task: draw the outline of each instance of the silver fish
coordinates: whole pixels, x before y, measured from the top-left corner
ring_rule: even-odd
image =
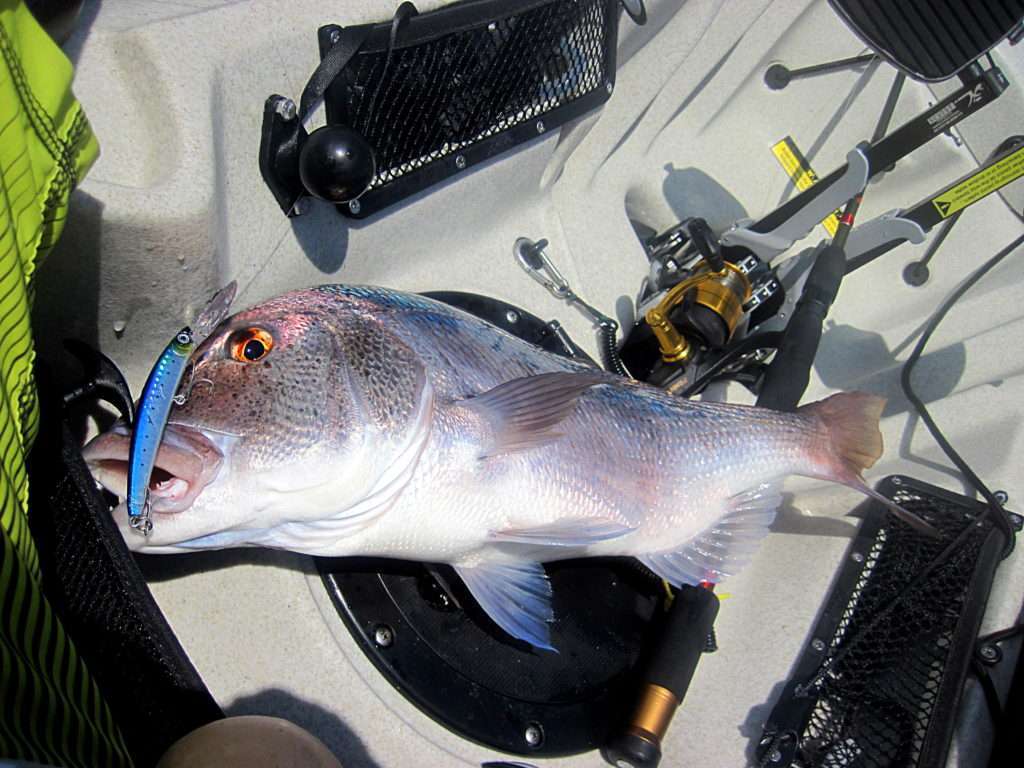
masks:
[[[174,497],[152,492],[153,533],[148,539],[129,535],[123,503],[114,511],[130,547],[147,552],[177,552],[241,546],[265,546],[324,556],[366,555],[452,564],[485,611],[510,635],[550,649],[551,590],[541,562],[585,556],[632,555],[672,584],[717,582],[749,561],[774,518],[780,478],[792,474],[824,478],[871,493],[860,476],[883,452],[878,423],[884,400],[867,394],[841,393],[790,414],[744,406],[683,401],[660,391],[539,350],[484,321],[427,298],[373,287],[328,286],[286,294],[224,320],[193,355],[195,377],[204,381],[172,415],[156,461],[158,469],[178,480]],[[122,424],[91,442],[84,453],[95,476],[104,486],[123,497],[129,434]]]

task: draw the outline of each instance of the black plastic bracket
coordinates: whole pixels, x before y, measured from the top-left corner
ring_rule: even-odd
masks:
[[[296,105],[290,98],[275,94],[270,96],[265,102],[259,154],[259,164],[261,175],[284,213],[289,217],[299,214],[295,203],[306,194],[299,175],[299,154],[302,144],[307,137],[307,133],[298,117]]]

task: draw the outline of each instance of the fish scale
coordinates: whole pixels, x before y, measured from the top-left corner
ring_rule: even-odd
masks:
[[[871,395],[842,393],[789,414],[732,404],[690,402],[544,351],[471,315],[424,297],[373,287],[329,286],[283,295],[225,320],[194,355],[195,374],[211,382],[176,411],[170,428],[215,441],[223,459],[215,477],[195,487],[191,508],[162,516],[151,538],[128,543],[142,551],[175,552],[230,546],[268,546],[325,556],[378,556],[452,564],[483,609],[510,635],[549,649],[550,589],[541,562],[589,556],[632,555],[673,584],[719,581],[749,561],[774,518],[780,480],[791,473],[829,479],[870,493],[859,474],[882,453],[878,421],[884,401]],[[274,343],[262,364],[231,358],[231,340],[239,333],[262,333]],[[111,487],[110,458],[119,454],[117,432],[98,437],[85,452]]]

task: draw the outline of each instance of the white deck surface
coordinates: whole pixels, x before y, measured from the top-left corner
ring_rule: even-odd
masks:
[[[297,97],[317,62],[315,28],[325,22],[345,24],[390,17],[397,1],[264,0],[232,3],[215,0],[107,0],[85,12],[85,27],[71,44],[79,68],[75,88],[101,141],[102,156],[75,196],[65,237],[39,276],[37,331],[47,355],[68,335],[92,341],[121,364],[136,389],[167,339],[221,283],[239,280],[238,308],[292,288],[330,282],[371,283],[411,290],[456,289],[494,295],[564,324],[580,344],[595,352],[589,323],[539,289],[513,262],[511,246],[519,235],[550,240],[550,254],[580,294],[608,312],[635,294],[647,264],[626,213],[660,230],[686,215],[704,215],[716,226],[770,211],[787,193],[787,179],[769,150],[774,141],[791,134],[822,176],[841,162],[850,146],[870,136],[895,71],[883,64],[871,77],[845,71],[795,83],[778,93],[763,86],[762,73],[775,60],[795,67],[864,51],[823,0],[648,1],[650,23],[641,29],[622,19],[616,89],[605,109],[383,216],[353,226],[324,204],[289,223],[258,175],[257,151],[264,98],[275,92]],[[213,694],[228,713],[277,713],[313,730],[349,768],[475,765],[497,754],[461,740],[418,712],[380,678],[346,634],[307,558],[282,553],[230,552],[176,558],[150,567],[155,596]],[[717,630],[721,651],[704,658],[665,744],[665,766],[739,766],[747,763],[750,747],[799,653],[855,526],[841,515],[859,501],[851,492],[817,486],[795,495],[750,567],[726,584]],[[830,318],[808,400],[836,389],[863,388],[892,398],[883,426],[888,451],[869,479],[900,472],[961,492],[964,486],[899,394],[899,368],[924,320],[965,274],[1021,232],[1023,224],[1001,197],[993,196],[968,210],[932,264],[932,279],[923,288],[906,287],[899,274],[926,246],[904,246],[846,280]],[[917,379],[939,424],[984,479],[1024,509],[1023,414],[1024,251],[1006,261],[955,308],[933,339]],[[860,218],[913,203],[973,168],[1001,138],[1024,126],[1024,50],[1001,59],[1014,87],[994,105],[963,124],[964,147],[939,137],[869,188]],[[1000,629],[1016,620],[1024,593],[1024,547],[998,570],[985,626]],[[936,99],[925,85],[908,82],[893,124],[898,125]],[[985,752],[966,737],[951,764],[981,765]],[[975,704],[963,734],[985,736],[984,710]],[[594,754],[536,763],[591,767],[601,760]]]

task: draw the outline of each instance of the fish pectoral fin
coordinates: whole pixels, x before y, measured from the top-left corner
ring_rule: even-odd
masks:
[[[562,435],[556,428],[574,409],[578,398],[589,388],[608,381],[606,374],[586,372],[554,372],[513,379],[479,395],[463,400],[459,404],[480,413],[491,428],[481,452],[481,458],[535,448],[556,439]]]
[[[513,637],[539,648],[555,651],[550,642],[549,624],[553,619],[551,586],[542,565],[536,562],[508,563],[485,563],[474,566],[455,566],[456,571],[480,606],[499,627]]]
[[[711,526],[697,534],[681,548],[668,552],[646,554],[637,557],[643,564],[660,577],[678,587],[687,584],[695,585],[704,582],[717,583],[724,577],[735,574],[750,561],[775,518],[776,511],[782,500],[777,486],[766,484],[736,495],[728,499],[728,512]]]
[[[635,528],[623,524],[609,518],[564,518],[545,525],[533,527],[508,528],[491,531],[488,535],[489,540],[499,543],[520,544],[537,547],[551,546],[558,547],[584,547],[599,542],[619,538],[632,532]]]

